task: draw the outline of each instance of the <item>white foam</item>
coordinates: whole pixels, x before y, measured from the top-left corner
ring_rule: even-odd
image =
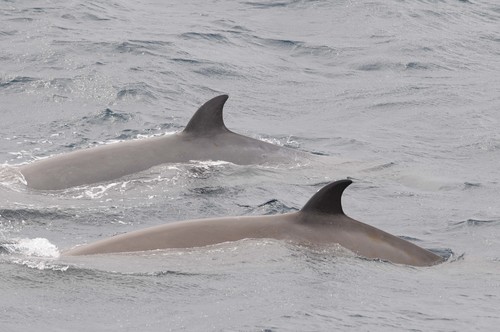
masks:
[[[18,185],[26,185],[26,181],[24,177],[19,171],[19,170],[12,166],[7,164],[2,164],[4,165],[0,165],[0,185],[7,187],[11,189],[16,189]]]
[[[15,263],[26,266],[33,269],[43,270],[64,271],[68,270],[69,266],[70,265],[65,265],[55,264],[50,261],[42,260],[38,260],[33,259],[29,260],[14,260],[14,264]]]
[[[3,245],[3,247],[11,253],[19,254],[25,256],[40,257],[57,258],[61,255],[57,247],[44,238],[37,238],[31,239],[25,238],[23,239],[16,239],[9,243]]]
[[[86,196],[92,199],[100,198],[110,189],[120,184],[115,182],[110,184],[94,186],[85,190],[85,196]]]
[[[234,164],[232,163],[227,161],[217,160],[208,160],[204,161],[194,160],[190,160],[190,163],[194,164],[195,166],[199,166],[208,168],[212,166],[221,166]]]
[[[285,142],[283,142],[283,139],[271,138],[267,138],[259,136],[258,135],[257,139],[271,144],[276,145],[283,147],[285,146],[289,147],[298,148],[300,147],[300,143],[297,141],[292,139],[291,135],[287,137]]]

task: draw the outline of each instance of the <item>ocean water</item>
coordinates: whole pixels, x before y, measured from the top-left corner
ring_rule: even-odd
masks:
[[[21,1],[0,1],[0,326],[1,331],[459,331],[493,331],[500,323],[500,173],[497,166],[500,160],[500,4],[494,0],[254,1]],[[298,210],[324,183],[348,177],[355,182],[344,192],[344,210],[350,216],[447,256],[447,262],[430,268],[417,268],[358,258],[341,248],[306,248],[274,240],[246,240],[205,248],[89,257],[57,258],[62,250],[120,233],[179,220],[216,216],[277,214]],[[116,181],[58,191],[28,190],[14,169],[17,165],[64,152],[122,140],[137,139],[181,131],[200,104],[223,92],[230,96],[225,108],[226,126],[241,134],[320,155],[318,164],[268,167],[260,165],[242,166],[216,161],[161,166]]]

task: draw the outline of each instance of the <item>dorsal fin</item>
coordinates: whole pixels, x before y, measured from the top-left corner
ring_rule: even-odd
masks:
[[[344,214],[342,207],[341,201],[342,193],[353,181],[346,179],[342,180],[336,181],[327,185],[321,189],[314,195],[313,195],[300,211],[310,213],[335,214]]]
[[[183,132],[194,134],[205,134],[222,131],[226,131],[228,130],[225,125],[223,119],[223,107],[228,98],[228,95],[220,95],[208,101],[200,107],[191,119],[185,128]]]

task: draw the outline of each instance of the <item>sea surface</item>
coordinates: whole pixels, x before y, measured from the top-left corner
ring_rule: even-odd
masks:
[[[497,0],[247,1],[155,1],[0,0],[0,331],[491,331],[500,327],[500,4]],[[349,216],[414,242],[447,258],[445,263],[432,267],[418,268],[359,258],[339,247],[313,249],[275,240],[245,240],[202,248],[87,257],[59,258],[63,250],[116,234],[185,219],[237,215],[271,215],[297,211],[325,184],[345,177],[355,181],[344,193],[343,208]],[[200,104],[221,93],[231,96],[225,107],[225,123],[231,130],[251,137],[319,155],[317,164],[240,166],[215,160],[161,166],[114,181],[59,191],[28,190],[15,166],[53,155],[113,142],[170,134],[183,129]]]

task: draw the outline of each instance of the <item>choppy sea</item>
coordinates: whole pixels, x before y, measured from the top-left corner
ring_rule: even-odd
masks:
[[[250,1],[120,1],[0,0],[0,331],[494,331],[500,324],[500,7],[496,0]],[[324,183],[349,177],[355,182],[344,194],[344,210],[352,217],[447,256],[447,262],[430,268],[417,268],[361,259],[340,250],[306,248],[274,240],[246,240],[199,249],[58,259],[61,250],[123,232],[184,219],[236,215],[267,215],[297,211]],[[16,175],[15,165],[91,146],[181,131],[200,104],[223,92],[230,96],[225,108],[226,126],[238,133],[349,163],[322,163],[281,167],[241,166],[215,161],[160,166],[116,181],[58,191],[30,191]]]

